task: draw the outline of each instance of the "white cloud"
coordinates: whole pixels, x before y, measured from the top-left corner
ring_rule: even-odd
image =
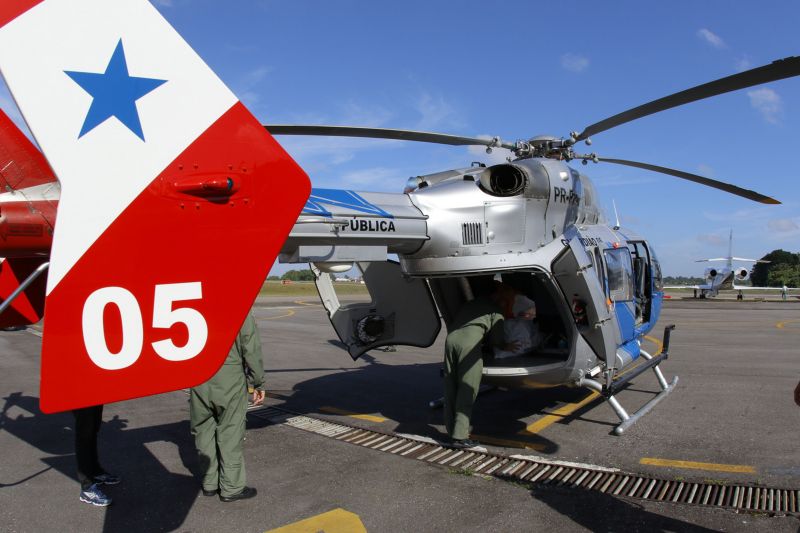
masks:
[[[794,232],[800,230],[800,226],[793,219],[789,218],[784,218],[778,219],[769,220],[767,224],[768,228],[773,231],[780,233]]]
[[[402,146],[399,141],[375,139],[362,139],[342,137],[322,137],[304,136],[300,137],[288,136],[280,136],[278,140],[287,152],[310,174],[331,170],[331,168],[348,162],[354,159],[358,153],[378,149],[394,148]]]
[[[414,104],[414,108],[421,115],[419,120],[414,127],[421,130],[446,129],[458,129],[463,127],[463,122],[458,115],[454,107],[441,97],[434,97],[427,93],[422,93]]]
[[[727,47],[724,41],[720,37],[704,27],[697,32],[697,36],[702,39],[715,48],[719,49],[723,49]]]
[[[590,62],[588,58],[578,55],[570,53],[566,53],[561,56],[561,66],[566,70],[577,73],[583,71],[588,67]]]
[[[396,168],[374,167],[365,169],[349,172],[342,175],[340,179],[342,185],[361,187],[364,186],[373,189],[378,185],[382,185],[388,182],[395,182],[397,185],[397,190],[401,190],[407,178],[401,175]]]
[[[752,107],[759,111],[764,119],[768,122],[774,124],[778,123],[782,114],[783,103],[780,95],[773,90],[769,88],[764,87],[747,92]]]
[[[737,71],[744,71],[752,68],[752,62],[749,56],[744,55],[736,60],[735,64]]]
[[[259,91],[254,90],[268,75],[273,70],[269,67],[265,66],[260,66],[246,72],[235,84],[234,91],[242,102],[250,109],[254,109],[261,101],[261,95]]]

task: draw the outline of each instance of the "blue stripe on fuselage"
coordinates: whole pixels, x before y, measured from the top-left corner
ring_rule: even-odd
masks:
[[[363,213],[370,214],[386,218],[392,218],[394,216],[366,200],[354,191],[335,189],[312,188],[311,194],[302,212],[305,215],[315,215],[327,217],[333,217],[332,212],[323,206],[338,207]]]

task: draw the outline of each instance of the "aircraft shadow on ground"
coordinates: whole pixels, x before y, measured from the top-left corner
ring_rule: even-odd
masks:
[[[155,426],[128,429],[126,420],[115,417],[104,420],[99,434],[98,443],[101,464],[110,471],[122,476],[123,482],[115,486],[102,488],[115,500],[105,513],[104,531],[113,532],[129,530],[146,531],[172,531],[180,528],[199,493],[198,461],[190,433],[188,420]],[[71,413],[43,414],[38,408],[39,398],[13,393],[6,398],[0,416],[0,429],[8,432],[46,454],[41,460],[47,467],[12,483],[0,485],[0,489],[24,484],[28,480],[51,469],[58,471],[72,479],[76,479],[76,465],[74,455],[73,417]],[[170,472],[148,449],[148,445],[155,444],[164,442],[175,445],[187,474]],[[12,416],[7,415],[13,406],[31,414]],[[76,480],[70,490],[74,490],[77,505],[79,486]]]
[[[373,351],[361,357],[367,365],[298,382],[281,406],[294,412],[325,415],[333,414],[327,407],[358,414],[376,414],[391,420],[382,424],[379,429],[423,435],[437,439],[445,437],[442,427],[442,409],[430,409],[427,403],[442,396],[443,388],[440,363],[428,363],[400,365],[382,363],[381,360],[390,361],[394,354]],[[474,435],[486,436],[499,443],[506,440],[506,447],[528,447],[545,454],[552,454],[558,451],[558,444],[541,435],[526,433],[527,425],[534,416],[536,420],[564,404],[582,400],[589,394],[588,390],[565,387],[559,387],[552,389],[539,389],[498,390],[481,394],[476,402],[472,419]],[[608,417],[614,413],[598,398],[554,423],[569,424],[576,420],[582,420],[611,429],[618,423]],[[341,421],[363,426],[362,422],[354,419]],[[276,372],[303,371],[299,369],[282,369]],[[266,380],[268,391],[270,379],[268,370]],[[338,346],[339,342],[331,339],[330,344]]]

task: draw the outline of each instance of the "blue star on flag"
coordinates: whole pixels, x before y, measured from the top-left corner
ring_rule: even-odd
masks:
[[[131,131],[144,141],[144,137],[136,103],[138,99],[149,93],[167,81],[159,79],[129,76],[122,40],[120,39],[104,72],[100,73],[65,71],[68,76],[94,98],[92,102],[78,137],[78,139],[111,117],[115,117]]]

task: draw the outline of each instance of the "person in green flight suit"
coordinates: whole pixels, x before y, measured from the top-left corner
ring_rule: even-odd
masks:
[[[190,389],[190,422],[203,474],[202,492],[205,497],[219,494],[220,501],[228,502],[254,497],[257,489],[246,486],[246,477],[242,446],[244,437],[247,402],[247,380],[254,387],[253,398],[254,406],[263,403],[265,395],[263,388],[263,365],[260,339],[253,313],[249,313],[230,350],[224,363],[213,377],[205,383]]]
[[[445,342],[444,413],[445,426],[453,447],[464,448],[476,446],[476,442],[468,439],[472,409],[479,390],[483,366],[483,348],[485,344],[502,347],[504,350],[515,351],[518,343],[507,344],[504,338],[503,319],[513,304],[515,293],[514,289],[507,285],[495,281],[490,294],[479,296],[465,303],[454,318]]]

